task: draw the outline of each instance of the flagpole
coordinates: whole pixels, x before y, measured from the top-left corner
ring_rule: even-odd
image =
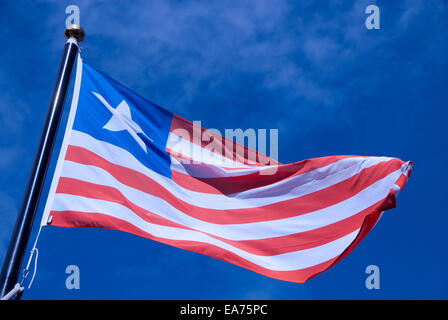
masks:
[[[30,174],[21,205],[17,216],[15,225],[0,275],[0,298],[4,296],[13,289],[18,280],[21,269],[21,265],[24,257],[32,227],[41,192],[44,184],[46,172],[48,167],[58,128],[74,63],[78,52],[78,43],[84,39],[84,31],[79,25],[70,25],[66,29],[64,34],[67,40],[63,52],[46,117]]]

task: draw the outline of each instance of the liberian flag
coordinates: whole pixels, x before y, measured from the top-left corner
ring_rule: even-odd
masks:
[[[79,56],[72,103],[61,149],[43,215],[42,225],[65,227],[90,227],[120,230],[170,245],[223,260],[269,277],[294,282],[303,282],[331,267],[349,253],[376,224],[384,210],[395,207],[395,199],[410,175],[411,163],[388,157],[332,156],[305,160],[290,164],[283,164],[195,125],[147,101],[82,61]]]

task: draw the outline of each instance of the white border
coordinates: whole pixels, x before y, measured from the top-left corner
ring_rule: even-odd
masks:
[[[57,185],[58,185],[63,163],[71,135],[74,120],[78,104],[79,95],[81,83],[82,71],[82,58],[78,52],[76,75],[73,96],[68,119],[60,152],[58,158],[52,181],[48,195],[44,211],[41,222],[41,226],[45,226],[48,225],[48,218],[54,198]]]

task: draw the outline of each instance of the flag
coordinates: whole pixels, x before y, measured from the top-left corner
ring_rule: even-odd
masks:
[[[331,156],[305,160],[290,164],[281,164],[275,160],[186,120],[144,99],[78,58],[76,77],[71,107],[62,145],[44,210],[42,225],[65,227],[90,227],[120,230],[176,247],[210,256],[276,279],[294,282],[303,282],[331,267],[348,254],[375,225],[385,210],[395,207],[395,199],[409,177],[412,164],[396,158],[356,156]]]

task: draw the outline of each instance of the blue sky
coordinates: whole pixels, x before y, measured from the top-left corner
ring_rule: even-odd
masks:
[[[79,5],[86,38],[81,46],[84,59],[144,97],[189,120],[200,120],[206,128],[279,128],[279,161],[286,163],[313,157],[338,154],[385,155],[414,161],[413,175],[398,199],[398,207],[385,213],[378,225],[349,256],[334,267],[304,284],[295,284],[271,279],[221,261],[116,231],[54,228],[45,228],[40,237],[38,271],[32,289],[25,292],[24,299],[134,298],[171,299],[387,299],[448,298],[448,266],[446,228],[448,221],[444,181],[447,175],[444,166],[447,150],[445,124],[448,113],[446,106],[448,27],[446,2],[434,0],[382,1],[213,1],[15,1],[0,1],[0,32],[3,43],[0,58],[0,262],[5,253],[31,165],[64,43],[65,7],[70,4]],[[377,4],[381,11],[381,30],[367,30],[364,26],[366,5]],[[65,267],[71,264],[79,265],[81,273],[81,290],[65,289]],[[365,289],[365,268],[373,263],[381,270],[381,290]]]

